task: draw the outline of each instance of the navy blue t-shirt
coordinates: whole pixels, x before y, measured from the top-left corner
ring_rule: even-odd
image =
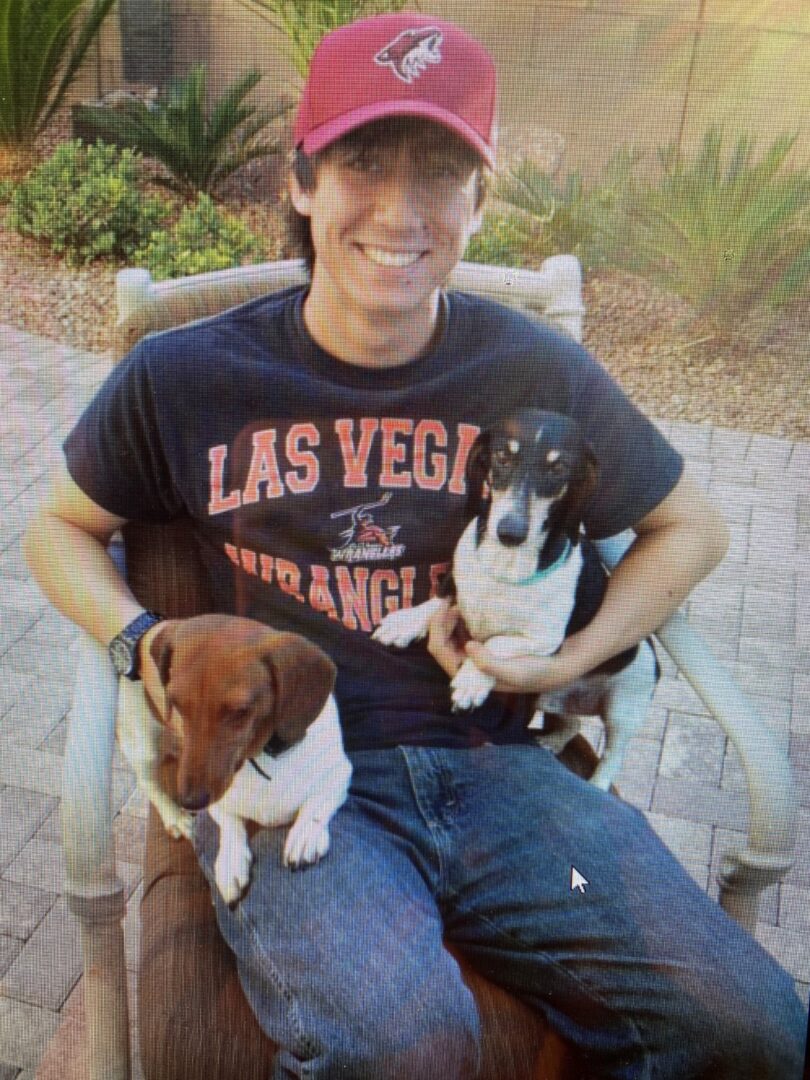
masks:
[[[600,482],[585,511],[585,529],[594,538],[609,536],[635,524],[671,491],[682,471],[682,460],[585,350],[569,339],[499,305],[458,293],[447,294],[444,332],[428,354],[402,366],[377,370],[338,361],[319,348],[303,326],[304,290],[299,288],[256,300],[210,319],[146,338],[116,367],[65,442],[66,465],[77,484],[98,505],[129,520],[166,521],[180,514],[191,515],[218,608],[303,634],[327,650],[339,668],[336,693],[348,749],[410,744],[454,746],[526,741],[530,704],[524,696],[493,694],[477,711],[452,714],[447,677],[420,642],[400,652],[377,644],[369,635],[390,609],[427,600],[452,557],[453,548],[466,523],[464,465],[476,434],[516,408],[531,405],[567,413],[581,424],[601,464]]]

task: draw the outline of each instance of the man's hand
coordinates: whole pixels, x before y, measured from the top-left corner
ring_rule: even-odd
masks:
[[[452,679],[466,659],[471,659],[479,669],[497,680],[496,691],[513,693],[536,694],[553,690],[566,686],[584,673],[575,666],[571,655],[564,647],[554,656],[540,656],[531,651],[531,643],[527,640],[525,652],[506,659],[494,656],[487,648],[486,644],[469,640],[458,607],[448,607],[436,614],[431,621],[428,634],[428,650]]]
[[[459,608],[447,604],[432,617],[429,624],[427,642],[428,651],[452,679],[466,658],[462,635],[464,625]]]

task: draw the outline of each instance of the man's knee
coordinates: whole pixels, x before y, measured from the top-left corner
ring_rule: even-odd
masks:
[[[377,1030],[357,1032],[341,1052],[330,1057],[335,1066],[333,1075],[345,1075],[361,1080],[439,1080],[471,1080],[477,1075],[480,1063],[479,1033],[477,1023],[471,1023],[470,1018],[457,1012],[426,1016],[409,1016],[407,1009],[389,1015],[377,1025]],[[324,1076],[333,1074],[327,1070]]]
[[[705,1076],[726,1076],[741,1080],[800,1080],[803,1074],[804,1056],[804,1035],[807,1019],[795,994],[785,998],[779,1011],[771,1011],[774,1001],[762,1001],[761,1008],[754,1003],[750,1011],[723,1016],[716,1027],[717,1052],[724,1071],[708,1069]]]
[[[780,972],[777,979],[764,976],[759,992],[754,988],[741,993],[732,985],[726,986],[726,996],[711,1009],[696,1008],[694,998],[683,1002],[684,1030],[681,1037],[690,1061],[687,1075],[714,1080],[797,1080],[802,1076],[807,1018],[787,976]]]

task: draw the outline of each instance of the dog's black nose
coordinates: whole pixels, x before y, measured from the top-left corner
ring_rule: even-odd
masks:
[[[504,516],[498,524],[497,529],[497,536],[500,542],[508,547],[521,545],[528,537],[528,520],[523,514],[512,513]]]
[[[277,734],[274,734],[264,747],[264,752],[273,757],[278,756],[290,748],[290,744]]]
[[[184,809],[193,812],[199,811],[204,809],[210,804],[210,793],[204,790],[193,792],[178,796],[179,805]]]

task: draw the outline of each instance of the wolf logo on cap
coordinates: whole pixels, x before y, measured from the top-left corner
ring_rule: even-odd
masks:
[[[442,59],[440,48],[444,36],[435,26],[404,30],[375,56],[375,62],[382,66],[389,66],[397,77],[409,85],[426,70],[429,64],[439,64]]]

